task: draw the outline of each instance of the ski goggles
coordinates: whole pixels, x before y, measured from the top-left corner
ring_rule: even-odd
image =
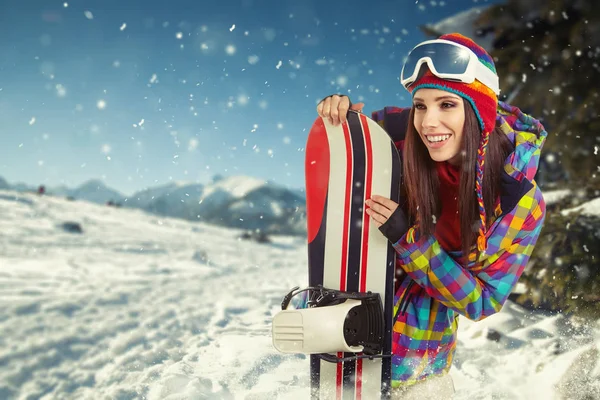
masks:
[[[406,89],[418,79],[421,66],[426,63],[433,74],[442,79],[470,84],[476,79],[493,91],[497,96],[500,93],[498,76],[483,64],[479,60],[475,53],[465,46],[449,41],[441,39],[437,39],[423,42],[411,50],[403,67],[401,74],[401,83]]]

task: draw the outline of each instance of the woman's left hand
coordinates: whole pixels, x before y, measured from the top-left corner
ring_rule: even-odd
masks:
[[[377,227],[381,227],[390,217],[392,215],[399,205],[392,200],[378,195],[373,195],[371,198],[366,200],[365,205],[369,208],[366,208],[366,213],[374,220]]]

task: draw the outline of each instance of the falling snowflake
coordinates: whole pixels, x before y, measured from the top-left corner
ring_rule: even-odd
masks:
[[[247,95],[241,94],[237,97],[237,103],[242,106],[243,106],[247,105],[249,101],[249,97]]]
[[[336,80],[336,82],[339,86],[344,87],[348,84],[348,79],[346,76],[340,75]]]
[[[56,91],[58,97],[65,97],[66,95],[66,88],[62,85],[61,84],[57,84],[55,87]]]
[[[226,46],[225,51],[227,55],[234,55],[236,52],[236,47],[234,45],[230,44]]]
[[[193,151],[197,149],[199,144],[199,143],[198,139],[194,138],[191,138],[188,143],[188,151]]]

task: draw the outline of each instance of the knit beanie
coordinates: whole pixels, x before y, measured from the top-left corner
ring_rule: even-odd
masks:
[[[412,95],[421,88],[430,88],[443,90],[457,94],[470,103],[478,119],[481,130],[481,136],[477,159],[476,172],[476,190],[480,219],[479,235],[477,241],[478,251],[484,251],[487,247],[486,235],[487,231],[485,209],[482,192],[482,187],[485,158],[490,134],[495,127],[498,100],[494,91],[477,80],[469,84],[439,78],[428,70],[407,88]],[[493,73],[497,74],[493,60],[485,50],[470,39],[458,33],[441,35],[439,39],[450,41],[463,45],[473,51],[483,65],[490,69]]]

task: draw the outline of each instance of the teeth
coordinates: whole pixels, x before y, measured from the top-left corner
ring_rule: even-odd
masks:
[[[448,139],[451,135],[442,135],[438,136],[427,136],[427,140],[430,142],[438,142],[443,141]]]

